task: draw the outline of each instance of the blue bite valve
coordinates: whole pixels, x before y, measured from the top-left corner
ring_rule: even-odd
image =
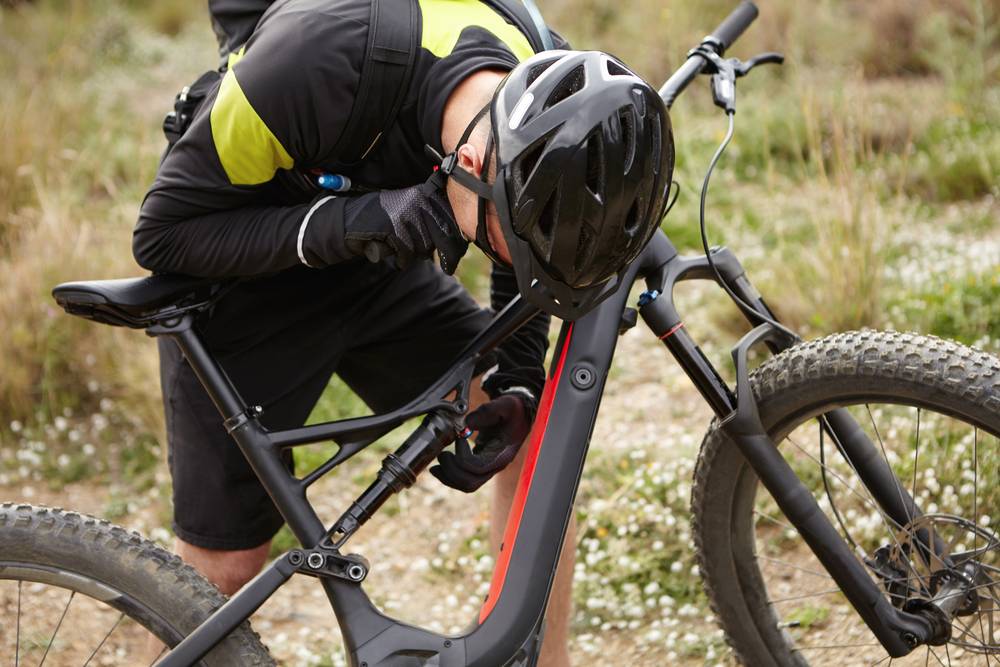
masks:
[[[338,192],[342,192],[350,190],[351,186],[351,182],[349,178],[344,175],[324,173],[317,176],[317,183],[322,189]]]

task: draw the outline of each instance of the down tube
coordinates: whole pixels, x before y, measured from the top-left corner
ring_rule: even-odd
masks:
[[[550,375],[540,404],[538,417],[529,441],[525,464],[511,511],[491,590],[480,616],[480,624],[466,639],[468,666],[495,667],[506,663],[530,636],[544,608],[575,497],[595,420],[617,340],[618,330],[634,272],[618,292],[596,309],[576,322],[563,324]]]

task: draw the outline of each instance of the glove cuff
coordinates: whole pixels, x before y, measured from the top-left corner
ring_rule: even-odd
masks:
[[[497,393],[501,396],[506,395],[515,396],[521,400],[529,423],[534,421],[538,405],[538,399],[532,391],[528,387],[514,385],[504,388]]]

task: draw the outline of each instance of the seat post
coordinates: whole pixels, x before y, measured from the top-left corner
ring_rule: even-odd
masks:
[[[211,355],[193,325],[194,316],[190,313],[184,315],[174,323],[161,323],[147,329],[147,333],[152,336],[165,336],[174,340],[225,421],[235,417],[247,411],[247,406],[220,365]]]

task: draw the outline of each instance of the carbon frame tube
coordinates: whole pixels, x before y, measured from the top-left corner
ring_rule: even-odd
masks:
[[[529,449],[518,492],[522,497],[523,507],[519,508],[516,495],[510,521],[518,521],[514,531],[509,523],[498,564],[508,560],[491,590],[492,599],[487,601],[488,612],[475,630],[465,637],[468,667],[492,667],[507,664],[530,636],[544,612],[582,472],[593,429],[616,344],[623,311],[629,297],[629,289],[639,273],[654,270],[677,253],[664,234],[657,234],[642,255],[629,270],[619,291],[583,318],[563,325],[550,382],[555,382],[551,397],[551,411],[544,423],[536,423],[537,441],[528,442]],[[514,539],[512,545],[505,542],[513,531]]]

